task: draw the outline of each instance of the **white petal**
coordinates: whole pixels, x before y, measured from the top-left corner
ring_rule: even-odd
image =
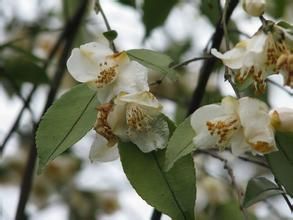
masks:
[[[119,145],[117,143],[113,146],[108,146],[108,141],[102,136],[98,134],[95,135],[97,135],[95,140],[91,147],[89,157],[92,163],[93,162],[98,161],[102,162],[106,162],[115,160],[119,158],[119,153],[117,145]]]
[[[81,53],[79,49],[75,48],[76,49],[73,49],[72,53],[67,62],[67,67],[69,72],[76,81],[82,82],[86,82],[95,80],[97,76],[97,72],[98,68],[97,64],[96,64],[92,62],[86,57]]]
[[[114,98],[116,96],[121,93],[134,93],[142,91],[148,91],[149,89],[147,79],[147,69],[143,66],[134,61],[126,62],[124,58],[124,61],[119,61],[118,66],[119,64],[118,70],[118,74],[116,79],[113,83],[108,85],[104,88],[98,89],[98,98],[100,102],[108,102]]]
[[[129,129],[128,131],[130,140],[137,145],[137,146],[142,152],[146,153],[154,150],[161,149],[165,148],[169,137],[169,131],[168,124],[163,118],[159,116],[152,121],[150,125],[151,128],[147,130],[138,131],[134,129]]]
[[[238,112],[239,104],[237,99],[231,96],[226,96],[228,97],[224,97],[221,102],[221,105],[225,114],[229,115],[231,114],[235,115],[239,113]]]
[[[127,141],[128,139],[127,131],[126,116],[126,105],[124,104],[116,104],[113,106],[113,110],[109,113],[107,120],[108,123],[111,128],[113,133],[124,141]]]
[[[243,129],[239,129],[239,130],[235,132],[233,136],[231,138],[231,146],[232,154],[236,156],[243,155],[241,154],[245,153],[245,152],[250,150],[250,146],[246,141],[243,133]]]
[[[134,93],[142,91],[148,91],[149,89],[147,78],[148,78],[148,72],[147,68],[146,68],[140,64],[134,61],[130,61],[124,65],[121,65],[119,69],[120,73],[118,77],[116,89],[115,87],[115,93],[118,94],[121,92],[132,93]]]
[[[157,111],[161,110],[162,106],[152,93],[151,93],[147,91],[142,91],[144,92],[140,92],[131,94],[127,94],[118,96],[115,102],[120,103],[134,103],[138,105],[152,109],[159,110]]]
[[[103,43],[95,42],[91,42],[80,46],[80,50],[83,55],[93,62],[98,63],[105,58],[113,53],[109,47],[109,46]]]
[[[215,104],[211,104],[209,105],[208,105],[201,107],[197,110],[191,115],[191,125],[197,134],[203,130],[204,131],[208,132],[207,129],[206,123],[210,120],[221,116],[225,116],[225,114],[224,110],[221,105]]]
[[[276,146],[273,129],[271,125],[270,118],[268,112],[268,108],[265,103],[253,98],[245,97],[239,100],[239,115],[241,123],[243,127],[245,137],[247,141],[252,147],[256,151],[260,153],[267,153],[276,150]]]
[[[238,43],[234,48],[228,51],[223,54],[219,52],[215,49],[213,48],[211,51],[212,54],[218,58],[221,59],[224,64],[230,68],[235,69],[239,69],[241,68],[243,64],[243,60],[245,56],[246,52],[246,42],[243,41],[243,42]]]
[[[272,126],[277,130],[283,132],[293,132],[293,110],[292,108],[288,108],[285,107],[281,108],[277,108],[270,111],[270,115],[271,121]]]
[[[218,141],[218,137],[216,136],[212,136],[208,130],[206,123],[210,120],[218,117],[225,116],[225,114],[224,110],[221,105],[215,104],[212,104],[201,107],[197,110],[191,115],[191,125],[194,130],[196,134],[195,139],[194,137],[193,141],[196,146],[196,147],[203,148],[210,148],[215,147]]]

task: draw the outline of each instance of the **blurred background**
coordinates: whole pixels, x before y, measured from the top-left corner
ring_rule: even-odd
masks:
[[[75,0],[0,0],[0,136],[1,152],[0,161],[0,220],[14,219],[20,192],[20,183],[27,160],[27,154],[33,140],[33,127],[39,120],[48,95],[50,81],[62,55],[62,51],[57,51],[45,71],[43,65],[63,30],[66,23],[74,14],[81,1]],[[70,220],[143,220],[150,219],[152,208],[136,194],[124,174],[119,160],[107,163],[90,163],[88,156],[90,147],[95,135],[92,131],[61,156],[51,162],[44,173],[35,177],[33,183],[33,188],[27,207],[27,220],[45,220],[49,219]],[[220,16],[224,1],[210,0],[172,0],[168,1],[144,0],[101,0],[100,2],[112,28],[119,33],[115,43],[119,50],[146,48],[166,53],[177,63],[195,57],[202,57],[207,50],[216,24]],[[197,199],[195,211],[199,219],[242,219],[227,173],[221,161],[202,154],[196,154],[194,158],[197,172]],[[161,84],[152,84],[162,76],[150,70],[149,76],[152,90],[164,106],[164,112],[178,124],[184,119],[192,93],[197,81],[198,74],[202,61],[197,61],[179,69],[180,79],[174,83],[165,78]],[[231,46],[240,40],[253,35],[262,23],[258,19],[247,16],[238,4],[228,27]],[[107,29],[101,15],[94,12],[92,3],[88,9],[74,40],[73,48],[94,40]],[[288,207],[281,197],[275,197],[264,202],[257,203],[249,209],[251,219],[293,219]],[[228,160],[233,170],[238,187],[244,192],[248,180],[254,176],[264,176],[273,179],[267,169],[233,157],[228,151],[220,154]],[[224,95],[234,95],[229,83],[224,81],[224,71],[220,63],[216,67],[209,81],[203,104],[218,102]],[[269,78],[275,83],[268,84],[267,93],[260,97],[273,107],[282,106],[293,107],[292,89],[278,87],[283,84],[281,76],[275,75]],[[267,0],[268,4],[266,18],[277,20],[283,19],[293,23],[293,0]],[[66,72],[58,91],[58,97],[77,83]],[[254,95],[252,87],[246,94]],[[161,219],[170,219],[166,215]],[[29,94],[31,97],[26,104]]]

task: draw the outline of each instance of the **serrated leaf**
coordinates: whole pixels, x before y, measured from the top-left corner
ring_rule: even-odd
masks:
[[[173,60],[168,56],[164,54],[154,51],[146,49],[134,49],[126,51],[128,55],[131,60],[134,60],[147,67],[166,75],[167,76],[173,80],[177,78],[176,76],[177,72],[169,66],[173,63]]]
[[[244,197],[243,206],[246,208],[258,202],[266,199],[273,196],[278,195],[283,193],[276,184],[263,177],[258,177],[251,179],[248,183]]]
[[[143,23],[145,24],[146,30],[146,36],[150,36],[149,35],[153,29],[163,24],[167,18],[171,10],[175,5],[178,1],[179,0],[167,0],[169,1],[163,0],[145,0],[143,6]]]
[[[158,210],[168,215],[173,219],[180,220],[194,220],[194,206],[196,194],[195,185],[195,172],[192,157],[189,155],[178,161],[170,171],[166,172],[163,169],[164,151],[151,152],[146,154],[142,152],[132,143],[119,143],[119,150],[123,168],[130,182],[136,191],[145,201]]]
[[[111,31],[104,32],[103,34],[104,36],[107,40],[112,41],[116,39],[118,35],[118,34],[115,30],[111,30]]]
[[[188,117],[180,124],[174,132],[169,141],[167,146],[166,153],[166,157],[165,166],[166,170],[167,170],[171,169],[175,162],[184,156],[192,152],[195,148],[194,144],[193,143],[193,138],[195,137],[195,133],[191,126],[190,121],[190,117]]]
[[[51,106],[45,114],[41,121],[36,134],[36,143],[39,161],[39,172],[43,170],[47,163],[55,158],[74,144],[84,136],[94,125],[97,114],[95,108],[97,104],[96,101],[96,92],[92,90],[85,84],[81,84],[76,86],[66,93]]]
[[[4,70],[4,74],[8,77],[12,78],[16,83],[30,82],[36,84],[48,83],[48,78],[44,69],[31,60],[24,56],[16,56],[18,57],[13,57],[7,58],[4,62],[3,66]]]

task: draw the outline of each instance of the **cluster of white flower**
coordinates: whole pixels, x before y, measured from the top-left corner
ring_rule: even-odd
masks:
[[[225,65],[235,72],[235,82],[242,83],[249,78],[250,78],[254,81],[255,87],[258,92],[265,92],[265,80],[268,75],[272,74],[281,73],[284,77],[284,84],[293,88],[293,48],[287,42],[285,30],[275,24],[268,24],[268,26],[261,29],[251,38],[241,41],[233,48],[223,54],[214,49],[211,51],[213,55],[221,59]]]
[[[75,79],[80,82],[86,82],[89,86],[97,91],[98,102],[101,104],[97,107],[97,119],[95,124],[96,138],[90,150],[90,157],[91,161],[110,161],[119,157],[117,145],[119,141],[132,141],[142,152],[148,152],[166,147],[169,135],[168,123],[164,119],[161,113],[162,106],[152,93],[149,92],[148,77],[148,71],[145,67],[134,61],[130,60],[126,52],[113,53],[104,38],[100,42],[93,42],[82,45],[78,48],[73,49],[72,53],[67,63],[68,70]]]
[[[196,135],[193,141],[196,146],[200,148],[212,148],[217,146],[221,149],[231,146],[232,153],[235,155],[240,155],[247,151],[251,151],[253,153],[266,154],[277,150],[274,134],[277,131],[293,132],[293,109],[287,108],[281,108],[270,111],[267,105],[263,102],[255,98],[245,97],[238,99],[229,96],[224,98],[220,104],[212,104],[204,106],[200,108],[191,115],[191,127],[195,130]]]

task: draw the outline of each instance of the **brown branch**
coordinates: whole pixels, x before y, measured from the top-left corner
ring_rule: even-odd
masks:
[[[212,58],[206,59],[201,67],[199,79],[195,90],[194,91],[188,112],[188,116],[189,115],[193,112],[199,107],[204,95],[206,86],[209,78],[212,72],[214,66],[216,62],[216,60],[213,56]],[[222,40],[224,35],[224,32],[222,23],[222,19],[219,19],[217,26],[212,38],[212,43],[211,48],[214,48],[219,49]],[[232,0],[228,3],[231,3],[227,6],[226,17],[226,22],[227,24],[229,20],[232,14],[232,13],[239,1],[240,0]]]
[[[56,95],[65,71],[66,61],[70,51],[79,26],[84,15],[88,4],[88,0],[83,0],[85,1],[81,1],[80,5],[75,14],[72,18],[68,21],[64,31],[59,38],[56,44],[61,41],[65,40],[64,48],[54,76],[46,103],[44,107],[42,116],[46,112],[49,107],[53,102]],[[33,144],[30,149],[28,160],[25,169],[21,184],[20,197],[18,204],[15,220],[20,220],[25,219],[25,210],[26,204],[28,200],[32,185],[33,177],[37,153],[35,144]]]

